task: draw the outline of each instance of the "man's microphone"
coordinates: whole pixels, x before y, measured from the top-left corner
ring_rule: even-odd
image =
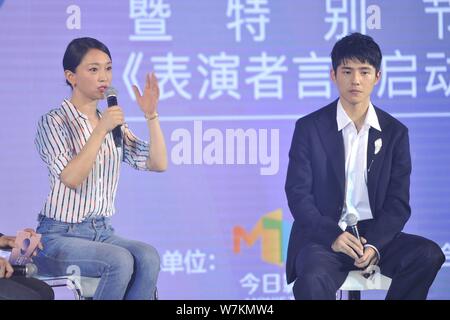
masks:
[[[107,100],[108,107],[117,106],[118,104],[117,95],[117,90],[113,87],[108,87],[105,92],[105,96]],[[122,146],[122,135],[121,126],[119,125],[112,130],[112,132],[115,144],[117,148]]]
[[[24,276],[28,278],[33,276],[37,274],[38,270],[37,266],[35,264],[31,263],[28,263],[24,265],[12,265],[13,271],[14,269],[13,275],[16,276]]]
[[[355,214],[351,213],[346,215],[345,220],[346,223],[350,233],[356,237],[359,241],[361,241],[357,225],[358,219],[358,218]],[[375,273],[375,270],[363,270],[362,276],[367,279],[368,278],[373,274]]]
[[[355,214],[351,213],[350,213],[346,215],[345,220],[345,221],[350,232],[353,235],[359,240],[361,241],[359,234],[358,228],[357,226],[358,218]]]

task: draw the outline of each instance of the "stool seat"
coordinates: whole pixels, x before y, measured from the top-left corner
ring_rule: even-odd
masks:
[[[72,275],[62,276],[51,276],[35,275],[34,277],[38,279],[47,283],[51,287],[66,287],[72,290],[76,300],[92,299],[95,293],[101,279],[100,277],[88,277]],[[156,300],[158,300],[158,292],[156,287],[152,297]]]
[[[65,276],[39,276],[39,275],[34,277],[45,282],[51,287],[59,287],[66,286],[73,291],[76,299],[92,299],[94,295],[100,281],[101,277],[88,277],[71,275]]]
[[[342,285],[339,290],[352,291],[375,290],[388,290],[390,286],[392,279],[388,277],[383,275],[379,272],[376,272],[367,279],[363,276],[361,271],[356,270],[354,271],[350,271],[345,281]]]

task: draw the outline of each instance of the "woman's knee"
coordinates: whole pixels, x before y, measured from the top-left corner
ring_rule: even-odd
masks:
[[[110,250],[106,257],[106,263],[111,272],[120,273],[122,276],[131,278],[134,268],[134,260],[133,256],[129,251],[125,249],[120,247],[115,248]]]
[[[160,270],[160,257],[158,251],[153,247],[149,245],[141,245],[139,251],[139,256],[137,257],[138,263],[142,265],[144,268],[154,270],[157,272]]]

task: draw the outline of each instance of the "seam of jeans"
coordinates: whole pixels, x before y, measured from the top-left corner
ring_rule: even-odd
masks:
[[[94,294],[95,299],[97,299],[103,294],[104,288],[106,284],[106,281],[103,281],[103,283],[100,279],[100,282]],[[110,268],[107,268],[106,274],[106,278],[109,277],[109,273]],[[123,296],[125,296],[126,291],[125,291]],[[123,300],[123,297],[122,298]]]

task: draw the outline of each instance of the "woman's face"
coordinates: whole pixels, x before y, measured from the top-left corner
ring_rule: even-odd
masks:
[[[66,77],[71,84],[73,88],[86,97],[92,100],[96,100],[103,99],[105,90],[110,86],[112,79],[112,62],[108,55],[102,51],[97,49],[90,49],[86,54],[79,65],[77,67],[74,73],[66,70]]]

